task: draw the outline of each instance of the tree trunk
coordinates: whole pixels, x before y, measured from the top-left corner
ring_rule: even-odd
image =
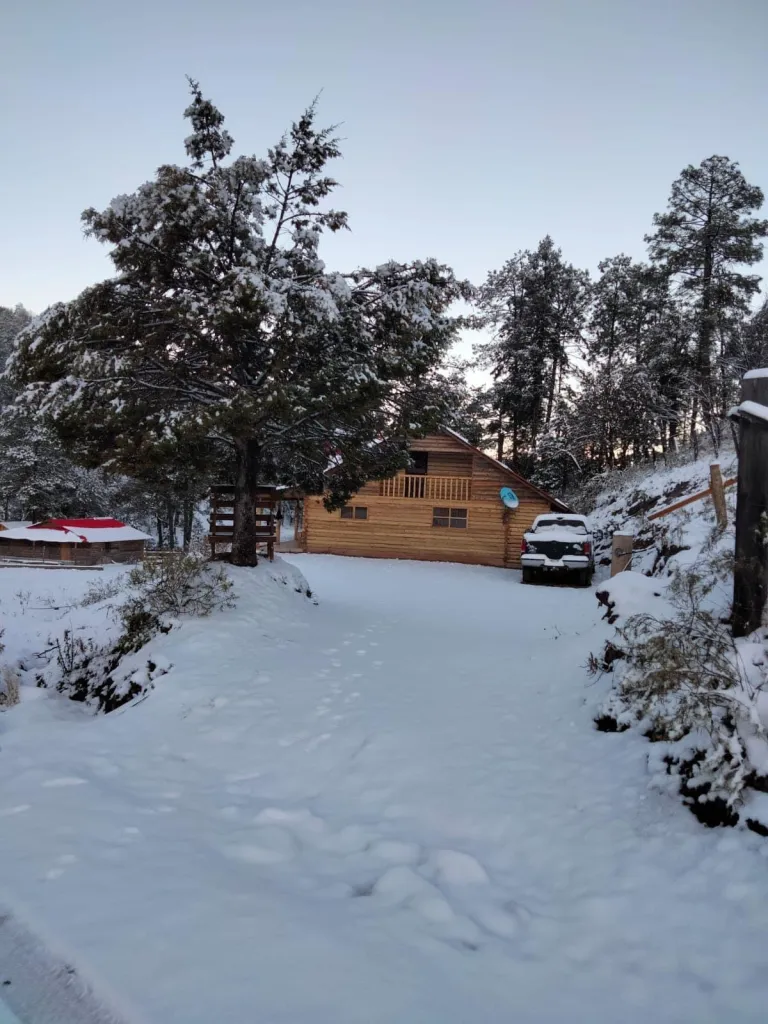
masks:
[[[713,245],[711,237],[706,237],[705,242],[702,276],[702,302],[695,370],[696,374],[695,384],[701,390],[701,403],[703,418],[708,427],[712,414],[712,380],[711,365],[712,343],[715,328],[713,302]],[[707,235],[710,235],[711,211],[708,215]]]
[[[504,431],[503,420],[503,413],[501,409],[499,412],[497,432],[497,458],[500,463],[503,459],[504,451],[504,446],[506,438]]]
[[[175,511],[174,505],[171,499],[166,499],[166,511],[169,542],[169,547],[172,551],[176,546]]]
[[[260,448],[254,440],[237,440],[236,445],[237,470],[234,512],[234,531],[231,560],[233,564],[243,566],[254,566],[258,564],[257,548],[256,497],[259,484],[260,464]]]
[[[164,546],[163,543],[164,538],[163,531],[163,525],[162,520],[158,514],[156,517],[156,521],[158,537],[158,546],[161,550]]]
[[[183,548],[185,552],[188,552],[191,546],[195,504],[192,499],[186,499],[183,504]]]
[[[553,361],[548,388],[547,400],[545,418],[545,426],[548,428],[550,424],[553,411],[556,393],[557,379],[559,364],[558,359],[553,359]]]

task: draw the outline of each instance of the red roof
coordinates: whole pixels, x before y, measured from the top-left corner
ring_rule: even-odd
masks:
[[[30,529],[75,529],[122,528],[127,524],[113,518],[66,519],[60,519],[54,518],[32,525]]]

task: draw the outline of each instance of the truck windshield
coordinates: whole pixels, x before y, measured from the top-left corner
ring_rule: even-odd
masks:
[[[587,530],[584,522],[569,520],[546,519],[538,522],[535,527],[535,532],[541,532],[552,529],[565,530],[580,534],[586,534]]]

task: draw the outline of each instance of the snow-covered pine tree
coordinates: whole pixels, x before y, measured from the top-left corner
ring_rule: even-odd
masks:
[[[33,318],[33,314],[19,304],[12,308],[0,306],[0,374],[4,371],[6,362],[13,349],[16,337],[21,331]],[[12,402],[15,392],[9,380],[0,376],[0,408]]]
[[[681,308],[671,295],[669,278],[656,270],[622,255],[601,261],[600,274],[593,287],[589,324],[584,336],[584,364],[576,373],[574,429],[584,445],[583,458],[586,471],[595,472],[647,458],[656,444],[667,450],[670,436],[674,441],[688,391],[688,334],[680,338]]]
[[[259,486],[274,480],[318,489],[330,459],[343,466],[333,477],[330,503],[339,504],[367,478],[389,474],[406,460],[397,427],[400,392],[437,362],[455,337],[457,321],[446,313],[454,299],[469,296],[469,288],[435,260],[385,264],[345,275],[327,270],[318,253],[322,234],[347,227],[347,215],[325,205],[337,183],[324,170],[340,150],[332,129],[317,129],[313,105],[264,159],[244,156],[229,159],[233,143],[221,114],[192,81],[192,101],[185,113],[193,128],[185,143],[189,164],[164,166],[133,194],[116,198],[105,211],[87,210],[83,216],[87,234],[109,245],[117,276],[87,290],[73,302],[51,308],[21,335],[12,363],[15,380],[25,386],[24,400],[70,439],[78,435],[78,458],[135,476],[137,456],[163,463],[170,451],[196,447],[212,475],[231,466],[237,489],[233,562],[256,564],[255,494]],[[430,426],[415,410],[408,427],[414,433]]]
[[[587,273],[564,261],[561,252],[547,235],[535,251],[519,252],[499,270],[490,273],[478,296],[479,315],[475,325],[491,332],[494,340],[478,346],[478,354],[483,365],[491,371],[494,381],[494,398],[497,423],[497,453],[501,459],[507,454],[505,441],[510,441],[509,456],[515,468],[523,468],[523,457],[535,450],[539,434],[550,425],[569,360],[569,348],[579,339],[589,301],[589,279]]]
[[[484,445],[488,440],[488,426],[492,415],[487,387],[470,385],[467,375],[473,364],[465,360],[449,358],[413,382],[401,399],[400,414],[404,431],[416,413],[417,419],[424,419],[426,415],[432,423],[447,426],[457,431],[474,445]]]
[[[707,425],[712,418],[716,400],[713,378],[713,356],[718,324],[735,314],[745,316],[750,298],[759,290],[759,276],[743,273],[739,268],[751,266],[761,259],[763,248],[759,241],[768,234],[768,221],[758,219],[753,215],[762,205],[764,197],[761,189],[748,183],[738,165],[726,157],[714,155],[706,159],[697,167],[689,164],[672,186],[667,212],[654,215],[655,232],[646,237],[652,261],[677,280],[690,299],[696,327],[696,346],[693,364],[694,388],[691,416],[693,435],[700,410]]]
[[[747,371],[768,365],[768,298],[766,298],[750,318],[742,322],[730,338],[725,357],[730,368],[730,374],[733,379],[738,381]]]

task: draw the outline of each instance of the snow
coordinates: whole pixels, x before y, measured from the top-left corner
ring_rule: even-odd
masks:
[[[128,1021],[239,1024],[245,1020],[293,1024],[455,1024],[520,1020],[526,1024],[763,1021],[768,993],[764,948],[768,919],[768,843],[751,832],[705,830],[676,800],[649,788],[646,740],[633,733],[602,735],[591,724],[602,690],[580,667],[610,634],[591,591],[567,587],[522,587],[516,572],[469,566],[297,555],[290,559],[306,576],[319,604],[301,595],[302,580],[285,560],[233,573],[239,600],[236,609],[182,624],[152,644],[172,667],[143,702],[100,718],[24,680],[21,705],[0,715],[0,877],[5,900]],[[6,662],[42,650],[41,644],[64,628],[105,630],[109,619],[103,606],[77,606],[88,582],[84,575],[7,568],[0,576]]]
[[[115,527],[82,527],[72,528],[62,527],[51,529],[36,527],[11,529],[0,532],[0,540],[26,540],[31,542],[62,543],[106,543],[135,540],[152,540],[149,535],[129,526]]]
[[[584,538],[588,536],[584,530],[580,531],[564,528],[558,528],[556,525],[550,526],[540,524],[525,533],[526,538],[530,537],[535,540],[546,541],[552,541],[568,543],[578,543]]]
[[[747,380],[758,379],[768,377],[768,368],[757,368],[746,372],[743,379]]]
[[[625,620],[634,614],[648,614],[660,619],[670,617],[672,612],[671,606],[665,596],[670,580],[646,576],[635,571],[623,571],[610,579],[599,584],[597,590],[600,595],[604,595],[611,613]]]
[[[760,403],[750,400],[745,400],[735,410],[737,413],[742,414],[768,422],[768,407]]]
[[[3,531],[0,535],[0,541],[23,540],[35,543],[82,543],[83,539],[79,536],[63,530],[45,529],[17,528]]]
[[[603,489],[595,495],[593,510],[589,516],[596,548],[596,557],[599,567],[602,558],[606,566],[610,564],[611,536],[615,533],[632,533],[636,538],[632,568],[641,572],[672,572],[674,568],[694,564],[711,541],[716,520],[711,498],[707,497],[650,522],[644,517],[691,495],[710,487],[710,465],[717,460],[725,480],[734,477],[737,471],[737,458],[732,448],[724,446],[715,460],[710,452],[696,460],[668,466],[660,462],[656,469],[640,468],[606,474]],[[658,566],[659,544],[662,536],[681,549]],[[729,522],[733,523],[735,515],[736,488],[731,486],[725,491]],[[733,535],[728,531],[717,544],[721,548],[733,545]]]

